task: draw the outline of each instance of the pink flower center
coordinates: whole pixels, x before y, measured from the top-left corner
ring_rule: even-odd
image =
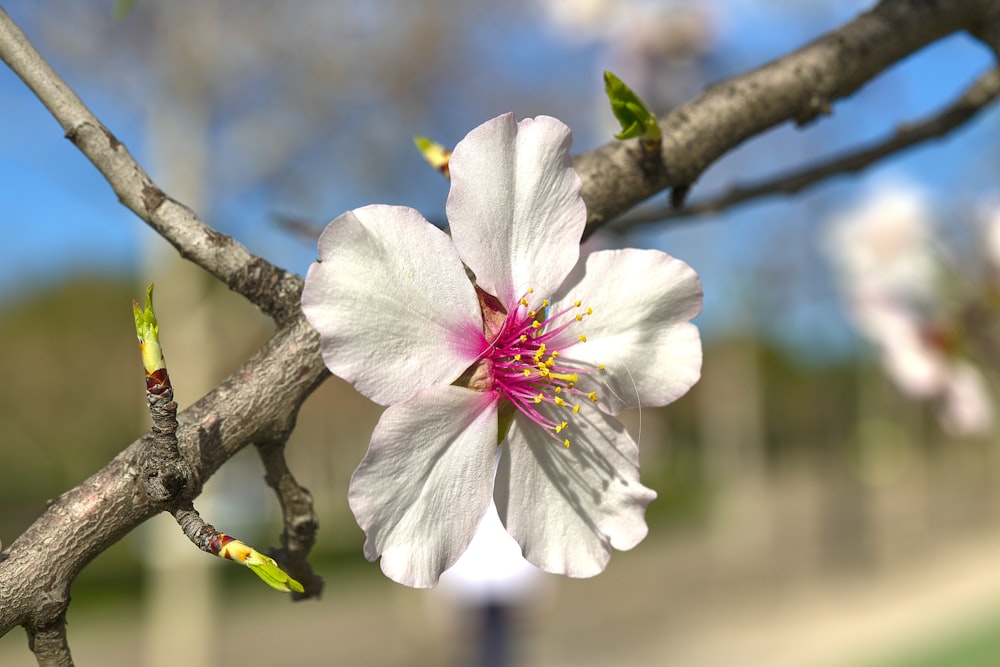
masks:
[[[543,300],[537,310],[530,309],[528,300],[533,291],[529,289],[516,306],[508,311],[500,322],[501,311],[492,310],[489,302],[482,299],[488,343],[481,357],[486,363],[488,389],[497,391],[524,415],[547,430],[555,438],[569,448],[570,439],[560,435],[569,425],[569,420],[580,411],[581,401],[597,402],[597,392],[583,392],[576,388],[580,376],[593,370],[561,358],[562,348],[587,341],[585,334],[568,331],[593,313],[590,308],[583,309],[579,301],[558,312],[551,312],[549,299]],[[541,404],[552,404],[563,410],[565,419],[554,419],[539,411]],[[489,331],[491,320],[499,325],[495,331]]]

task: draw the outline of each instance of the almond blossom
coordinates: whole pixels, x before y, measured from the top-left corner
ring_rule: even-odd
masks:
[[[580,258],[580,242],[586,220],[581,181],[569,162],[570,129],[552,117],[516,121],[508,113],[477,127],[456,146],[450,161],[451,187],[446,207],[450,236],[408,207],[373,205],[347,212],[329,224],[319,240],[320,261],[310,266],[302,299],[304,314],[320,335],[325,364],[368,398],[387,407],[373,433],[367,453],[351,479],[349,504],[366,537],[364,552],[390,579],[415,587],[430,587],[464,553],[492,501],[505,527],[529,562],[548,572],[584,578],[602,572],[613,549],[630,550],[646,536],[645,508],[657,495],[639,482],[638,446],[614,416],[626,407],[664,405],[683,395],[700,377],[701,345],[697,328],[689,321],[699,313],[703,294],[695,272],[683,262],[656,250],[602,250]]]
[[[850,314],[861,333],[878,347],[882,364],[888,376],[902,392],[914,398],[928,400],[934,404],[941,427],[952,435],[967,436],[985,433],[993,423],[992,406],[984,377],[978,368],[958,354],[958,336],[944,288],[947,278],[941,252],[937,248],[927,204],[919,191],[907,186],[891,186],[832,221],[829,246]]]

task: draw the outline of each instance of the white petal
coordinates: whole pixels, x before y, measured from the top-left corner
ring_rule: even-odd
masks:
[[[353,384],[357,390],[382,405],[404,400],[422,388],[437,383],[451,384],[475,359],[484,345],[481,313],[475,293],[451,240],[413,209],[393,206],[369,206],[346,213],[330,223],[319,240],[320,262],[312,264],[306,277],[301,306],[308,320],[321,335],[323,359],[332,372]]]
[[[993,411],[991,399],[982,373],[970,363],[962,360],[954,360],[949,370],[948,384],[944,389],[938,412],[943,427],[948,433],[961,437],[984,435],[988,434],[993,422]]]
[[[451,188],[447,204],[447,214],[453,239],[463,259],[475,274],[478,285],[509,307],[531,287],[543,298],[551,295],[575,264],[579,255],[579,244],[586,220],[586,209],[581,196],[582,181],[572,168],[569,155],[571,136],[569,128],[556,119],[542,116],[516,123],[511,113],[487,122],[470,132],[455,148],[450,160]]]
[[[572,444],[567,448],[521,414],[515,417],[497,473],[495,499],[500,516],[509,532],[522,547],[526,559],[545,571],[577,577],[593,576],[602,571],[610,557],[611,547],[625,551],[639,543],[646,535],[645,508],[657,495],[639,483],[638,448],[620,423],[596,409],[588,409],[574,416],[566,432]]]
[[[387,408],[373,433],[369,450],[352,477],[349,494],[350,507],[367,537],[364,548],[366,557],[373,561],[381,554],[381,568],[387,576],[400,583],[419,588],[435,586],[441,573],[455,562],[466,549],[491,501],[498,427],[495,396],[455,386],[437,386],[421,391],[408,401]]]
[[[702,302],[701,284],[695,272],[684,262],[659,251],[628,249],[593,252],[574,271],[554,306],[554,313],[580,299],[583,309],[592,308],[593,313],[565,331],[575,339],[582,333],[587,340],[562,349],[564,357],[593,366],[604,364],[605,370],[580,376],[579,390],[597,392],[600,408],[614,415],[626,407],[665,405],[682,396],[700,377],[702,350],[698,329],[688,321],[699,314]]]

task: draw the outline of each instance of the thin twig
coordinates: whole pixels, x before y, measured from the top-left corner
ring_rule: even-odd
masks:
[[[280,325],[270,340],[218,387],[179,415],[178,439],[195,472],[195,484],[200,484],[247,444],[286,438],[302,403],[328,374],[320,356],[318,336],[302,317],[298,305],[302,280],[262,261],[228,237],[208,228],[188,209],[166,196],[132,159],[119,141],[96,120],[0,9],[0,56],[50,108],[69,136],[101,170],[121,200],[187,256],[275,318]],[[762,68],[712,87],[702,96],[661,120],[667,176],[649,183],[631,154],[637,148],[630,142],[616,142],[576,157],[574,164],[583,179],[590,231],[663,189],[692,183],[720,155],[771,127],[788,120],[805,121],[877,76],[883,69],[952,31],[997,27],[995,0],[955,0],[939,3],[883,0],[873,11]],[[136,441],[90,478],[58,497],[6,550],[0,566],[0,636],[18,625],[45,631],[63,615],[69,603],[69,586],[85,565],[162,508],[138,491],[138,458],[146,443]]]
[[[142,457],[140,466],[146,495],[155,502],[166,502],[189,497],[192,475],[190,466],[180,453],[177,436],[177,406],[163,352],[159,342],[158,327],[152,303],[153,285],[147,288],[145,306],[133,302],[136,329],[145,376],[147,402],[152,421],[152,426],[147,447]]]
[[[65,614],[63,613],[53,622],[42,628],[27,627],[29,646],[34,654],[39,667],[73,667],[74,664],[67,639]]]
[[[738,186],[713,199],[681,208],[658,206],[627,214],[609,225],[610,230],[619,232],[641,225],[683,218],[691,218],[719,212],[742,202],[779,194],[793,194],[834,176],[858,172],[889,156],[925,141],[940,138],[964,124],[1000,96],[1000,69],[993,69],[978,79],[954,102],[925,120],[902,126],[890,138],[800,170],[786,173],[758,183]]]
[[[639,149],[635,140],[613,142],[575,157],[572,163],[584,181],[583,196],[589,212],[585,238],[605,224],[664,189],[692,185],[711,164],[743,142],[781,124],[791,122],[802,125],[828,113],[833,102],[853,94],[887,68],[934,41],[953,32],[999,22],[996,0],[955,0],[945,3],[920,3],[907,0],[882,0],[871,10],[789,54],[746,73],[710,86],[702,95],[661,118],[664,174],[651,180],[642,169]]]
[[[305,588],[304,593],[293,593],[293,598],[319,597],[323,587],[323,579],[314,573],[307,559],[314,544],[319,524],[312,497],[308,490],[299,484],[288,467],[284,454],[284,442],[257,443],[257,450],[265,469],[265,480],[277,495],[282,509],[284,529],[281,538],[282,548],[269,550],[269,555],[283,565]]]
[[[25,82],[61,125],[66,135],[106,178],[120,201],[174,246],[182,256],[203,268],[279,322],[285,322],[295,316],[302,284],[301,277],[285,271],[254,255],[231,237],[209,227],[190,209],[172,198],[157,186],[120,141],[106,128],[45,60],[7,14],[0,7],[0,58]]]

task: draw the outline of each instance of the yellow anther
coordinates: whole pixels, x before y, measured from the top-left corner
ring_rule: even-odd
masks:
[[[520,300],[521,305],[525,307],[529,306],[528,305],[528,302],[526,298],[522,297]]]
[[[580,405],[576,405],[572,407],[572,408],[573,413],[575,414],[579,413],[580,409]]]
[[[565,427],[563,424],[559,424],[554,427],[554,430],[557,434],[561,432]]]
[[[557,386],[554,390],[555,395],[556,394],[560,394],[562,389],[562,388]]]
[[[540,393],[535,397],[534,402],[537,403],[541,403],[544,399],[544,393]]]
[[[588,397],[592,402],[596,402],[597,400],[597,396],[596,392],[589,392]]]
[[[597,368],[602,371],[605,370],[605,365],[603,364],[599,364]]]
[[[527,342],[528,338],[527,335],[523,334],[518,338],[520,338],[520,342]]]
[[[533,318],[537,315],[536,311],[532,310],[530,311],[528,311],[527,315],[529,318]]]
[[[527,294],[528,292],[529,294],[534,292],[534,289],[529,287],[527,290]]]
[[[559,356],[560,354],[559,350],[556,350],[551,353],[551,357],[554,358]]]
[[[542,323],[541,323],[536,320],[534,320],[531,325],[533,329],[537,329],[542,327]]]
[[[547,308],[550,304],[550,300],[548,299],[544,299],[542,305],[543,308]]]
[[[582,321],[583,317],[584,316],[580,314],[576,314],[574,318],[578,321]]]
[[[569,448],[570,446],[570,441],[567,437],[567,439],[564,439],[563,443],[566,448]]]
[[[592,315],[593,312],[591,307],[588,307],[587,311],[586,312],[587,315]]]
[[[520,361],[522,357],[523,356],[519,353],[513,356],[513,360],[516,361]]]
[[[527,368],[523,370],[524,377],[530,377],[531,373],[531,369]]]
[[[580,300],[576,300],[573,304],[574,307],[579,307],[583,304],[582,303]]]
[[[555,404],[561,407],[565,407],[567,405],[565,401],[561,398],[557,396],[554,399]]]
[[[587,342],[587,337],[584,335],[580,335],[578,339],[582,342]]]

